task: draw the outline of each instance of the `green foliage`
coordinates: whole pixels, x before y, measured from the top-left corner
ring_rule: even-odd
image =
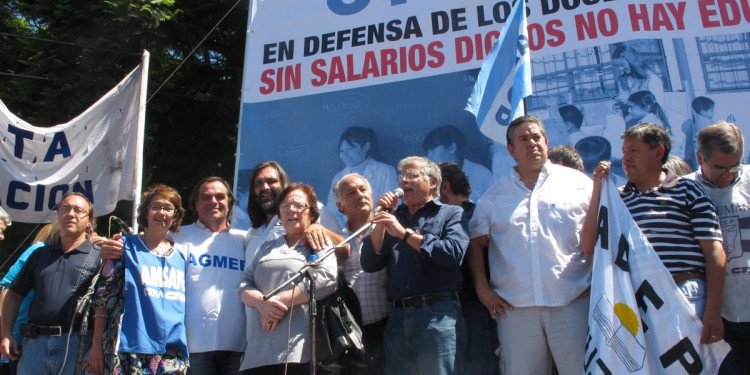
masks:
[[[144,165],[144,187],[152,183],[163,183],[176,187],[186,199],[195,182],[208,175],[218,175],[232,181],[240,100],[245,34],[248,10],[246,1],[241,2],[189,58],[188,54],[235,4],[236,0],[175,1],[171,0],[113,0],[101,1],[79,0],[5,0],[0,3],[0,62],[0,98],[13,113],[37,126],[48,126],[69,121],[94,103],[140,63],[143,50],[151,52],[148,97],[153,96],[147,105]],[[27,246],[22,240],[35,226],[13,225],[1,246],[0,263],[17,247]],[[131,203],[123,202],[114,213],[129,221]],[[154,96],[155,91],[186,57],[185,62]],[[9,263],[0,272],[8,270]]]

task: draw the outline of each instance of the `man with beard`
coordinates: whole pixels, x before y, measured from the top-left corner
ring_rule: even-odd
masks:
[[[290,179],[282,167],[276,161],[267,161],[257,164],[250,180],[250,191],[247,210],[252,224],[247,233],[246,242],[245,261],[246,265],[251,263],[259,246],[267,241],[284,235],[284,231],[276,214],[276,198],[283,189],[290,184]],[[319,224],[312,224],[305,232],[306,239],[314,250],[322,250],[329,246],[327,232],[329,230],[336,234],[340,234],[341,230],[334,215],[319,202],[320,214]],[[341,262],[348,257],[348,249],[339,249],[336,254]]]

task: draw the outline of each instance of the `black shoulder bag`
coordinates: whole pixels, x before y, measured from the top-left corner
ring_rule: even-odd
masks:
[[[341,270],[339,270],[336,291],[324,299],[317,302],[317,308],[318,320],[316,328],[316,354],[318,363],[333,367],[366,367],[365,347],[363,343],[362,318],[360,303],[354,291],[349,287]]]

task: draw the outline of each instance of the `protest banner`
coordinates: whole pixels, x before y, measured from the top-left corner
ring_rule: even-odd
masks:
[[[333,177],[341,172],[362,170],[369,159],[394,167],[398,160],[409,155],[428,155],[424,142],[433,130],[448,124],[462,133],[450,158],[463,165],[471,181],[475,202],[494,179],[504,176],[515,163],[509,158],[505,145],[492,141],[479,131],[472,114],[464,110],[481,66],[509,18],[513,2],[472,0],[308,1],[252,1],[248,24],[235,189],[239,199],[232,226],[246,229],[250,224],[245,212],[252,168],[261,161],[277,160],[294,180],[311,184],[327,207],[333,204],[331,189]],[[750,37],[750,6],[746,0],[716,0],[649,2],[630,0],[527,0],[525,9],[534,94],[526,99],[526,111],[544,120],[551,147],[560,144],[575,145],[591,170],[599,159],[614,160],[613,173],[620,174],[621,142],[619,136],[626,127],[638,121],[655,121],[670,129],[674,143],[673,154],[693,161],[695,134],[707,122],[723,119],[734,120],[746,133],[750,107],[741,104],[750,86],[750,67],[746,45]],[[367,147],[340,142],[345,131],[356,126],[374,130],[375,140]],[[375,197],[396,187],[395,181],[372,186]],[[697,97],[709,98],[710,108],[693,105]],[[630,109],[645,106],[645,114]]]
[[[145,119],[145,100],[149,52],[145,52],[142,63],[131,72],[115,87],[80,115],[66,123],[48,127],[33,126],[15,115],[0,101],[0,204],[11,216],[14,221],[32,223],[50,222],[55,218],[54,209],[65,193],[76,192],[84,195],[93,203],[97,216],[111,212],[119,200],[136,200],[135,208],[140,194],[141,184],[143,126]]]

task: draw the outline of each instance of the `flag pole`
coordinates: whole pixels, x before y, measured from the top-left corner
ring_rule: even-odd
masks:
[[[135,157],[136,164],[133,205],[132,210],[132,227],[134,233],[138,233],[137,213],[140,202],[140,196],[142,188],[143,162],[143,155],[145,132],[145,121],[148,83],[149,59],[150,55],[148,51],[144,49],[141,66],[141,86],[139,102],[139,108],[137,128],[136,148]]]

